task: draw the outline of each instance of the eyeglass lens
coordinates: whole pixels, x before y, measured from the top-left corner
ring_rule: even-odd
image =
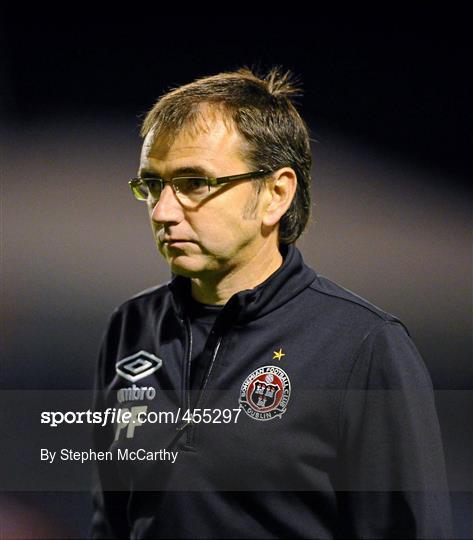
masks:
[[[178,177],[171,180],[176,195],[180,198],[186,198],[193,201],[197,200],[209,193],[209,187],[207,179],[202,177]],[[135,186],[135,192],[138,197],[146,199],[150,198],[157,201],[160,197],[166,183],[159,179],[149,179],[143,179],[141,184]]]

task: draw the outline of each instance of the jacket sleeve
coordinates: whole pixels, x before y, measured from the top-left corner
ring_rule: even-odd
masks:
[[[337,494],[341,518],[341,537],[348,538],[428,538],[443,539],[452,538],[450,503],[440,429],[435,407],[432,383],[422,358],[402,325],[395,322],[383,322],[366,336],[354,362],[342,402],[339,420],[340,440],[339,455],[341,459],[337,482],[339,490]]]
[[[129,524],[127,518],[127,512],[129,493],[126,488],[120,481],[114,462],[102,461],[96,461],[93,473],[92,501],[93,505],[93,513],[89,537],[93,539],[129,539]],[[117,345],[119,341],[119,323],[116,311],[112,317],[102,342],[97,364],[95,379],[94,400],[93,411],[102,411],[113,404],[107,403],[106,394],[106,384],[114,371]],[[113,441],[114,435],[112,426],[108,425],[93,424],[93,441],[94,449],[104,451],[108,450]],[[113,485],[114,491],[106,490],[109,485]]]

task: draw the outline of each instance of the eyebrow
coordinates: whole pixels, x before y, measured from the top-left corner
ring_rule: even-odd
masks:
[[[171,178],[177,177],[185,175],[192,175],[208,177],[214,177],[215,175],[210,171],[200,166],[184,166],[173,169],[169,175],[170,179]],[[157,171],[149,169],[141,169],[138,174],[140,178],[161,178],[162,176]]]

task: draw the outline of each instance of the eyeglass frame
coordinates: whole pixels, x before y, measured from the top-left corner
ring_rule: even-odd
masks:
[[[263,169],[259,169],[259,170],[241,174],[218,177],[211,177],[195,175],[183,176],[176,176],[167,181],[166,181],[159,177],[133,177],[128,183],[133,194],[136,199],[142,201],[147,201],[147,198],[138,198],[134,189],[140,185],[146,184],[146,180],[160,181],[161,185],[160,197],[166,184],[170,184],[173,191],[179,199],[178,192],[173,182],[174,180],[184,178],[199,178],[207,181],[208,190],[210,193],[210,188],[222,184],[245,179],[257,179],[266,176],[274,171]],[[154,200],[159,201],[159,198]]]

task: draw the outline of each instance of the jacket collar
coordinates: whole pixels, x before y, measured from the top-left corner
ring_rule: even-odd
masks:
[[[283,257],[283,262],[279,269],[260,284],[252,289],[243,290],[233,295],[228,301],[219,317],[235,323],[259,318],[276,309],[290,300],[311,284],[317,276],[314,270],[306,265],[299,250],[292,244],[288,246],[281,246],[280,250]],[[185,307],[191,296],[191,279],[180,276],[174,276],[169,285],[172,294],[175,307],[181,317],[186,315]]]

